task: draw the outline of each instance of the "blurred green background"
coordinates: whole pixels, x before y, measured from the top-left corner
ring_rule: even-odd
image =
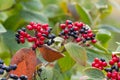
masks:
[[[14,53],[19,49],[23,47],[27,47],[30,45],[27,43],[23,45],[19,45],[16,43],[14,35],[18,28],[23,27],[31,21],[39,22],[44,23],[49,23],[50,27],[53,27],[54,31],[54,33],[58,34],[57,29],[59,23],[65,22],[66,19],[70,19],[73,21],[82,21],[90,26],[92,29],[97,31],[97,38],[102,46],[111,51],[115,51],[115,50],[117,47],[118,46],[116,42],[120,42],[120,0],[0,0],[0,58],[1,58],[6,62],[4,63],[9,64],[11,58]],[[98,37],[103,37],[101,38]]]

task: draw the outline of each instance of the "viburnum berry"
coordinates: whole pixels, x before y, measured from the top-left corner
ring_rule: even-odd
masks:
[[[52,31],[51,26],[50,28],[48,24],[44,24],[32,22],[29,22],[31,23],[27,25],[26,28],[19,29],[19,31],[16,31],[19,33],[16,33],[15,37],[16,35],[16,39],[17,43],[21,43],[24,44],[26,40],[26,38],[28,42],[32,42],[33,44],[32,49],[34,50],[38,47],[40,47],[45,44],[46,44],[46,41],[52,41],[50,42],[52,43],[48,42],[49,44],[48,43],[49,46],[53,44],[54,42],[54,38],[56,37],[55,34],[51,33],[51,29]],[[31,35],[28,33],[26,32],[29,30],[35,32],[33,33],[35,34]],[[62,27],[61,28],[65,27],[67,25],[64,24],[60,26]],[[64,32],[67,33],[67,31]]]
[[[106,59],[100,58],[102,59],[96,58],[95,58],[91,65],[93,66],[91,67],[97,68],[101,70],[104,70],[106,73],[107,80],[120,80],[120,69],[119,71],[120,67],[120,57],[114,54],[112,54],[112,59],[108,61],[110,62],[107,64],[108,63],[104,60]]]
[[[95,43],[98,41],[95,40],[95,36],[91,29],[87,26],[89,25],[87,25],[82,22],[73,22],[70,20],[66,20],[66,22],[61,24],[60,23],[60,27],[62,31],[60,33],[60,37],[64,38],[65,40],[69,39],[73,39],[70,41],[75,41],[76,43],[80,42],[85,44],[83,45],[85,45],[91,42],[91,43]]]

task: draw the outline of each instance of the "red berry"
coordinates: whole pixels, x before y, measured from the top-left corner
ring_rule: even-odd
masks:
[[[30,22],[30,24],[32,27],[35,23],[36,22]]]
[[[100,66],[99,69],[102,70],[103,70],[103,67]]]
[[[117,65],[120,69],[120,62],[118,62]]]
[[[93,33],[88,33],[88,37],[92,37],[93,35]]]
[[[37,24],[34,24],[33,27],[36,31],[38,26],[37,25]]]
[[[106,62],[102,62],[103,67],[106,67],[107,65],[107,63]]]
[[[47,31],[42,32],[47,35],[50,33]]]
[[[67,28],[66,30],[65,28],[64,33],[67,34],[68,32]]]
[[[90,41],[93,43],[96,43],[98,41],[94,39]]]
[[[41,26],[42,24],[41,23],[37,23],[37,26]]]
[[[99,60],[98,64],[100,64],[98,65],[102,67],[103,66],[103,62]]]
[[[78,27],[74,27],[74,30],[77,31],[80,29]]]
[[[89,30],[86,32],[90,33],[93,31]]]
[[[108,78],[111,78],[112,74],[111,72],[108,72],[107,75]]]
[[[41,37],[42,35],[39,31],[37,34],[38,37]]]
[[[66,25],[64,24],[60,24],[60,28],[62,29],[65,29],[66,27]]]
[[[35,45],[34,43],[32,47],[33,49],[34,51],[37,47],[36,43]]]
[[[33,30],[33,27],[31,25],[27,25],[26,29],[27,28],[29,30]]]
[[[28,33],[26,37],[28,38],[31,37]]]
[[[33,37],[34,42],[38,41],[37,40],[37,38],[35,37]]]
[[[99,64],[95,64],[95,67],[98,68],[101,66]]]
[[[97,64],[100,60],[98,58],[95,58],[94,60]]]
[[[71,25],[70,23],[68,26],[69,29],[73,27],[72,23]]]
[[[81,35],[85,38],[87,38],[87,34],[83,34]]]
[[[77,24],[77,27],[82,28],[84,24],[84,23],[81,22]]]
[[[119,79],[117,80],[120,80],[120,75],[119,74],[117,78]]]
[[[92,63],[92,67],[95,67],[95,64],[97,63],[93,62]]]
[[[79,22],[74,22],[74,25],[77,26]]]
[[[112,73],[112,76],[110,76],[114,79],[118,78],[117,77],[117,74],[116,73]]]
[[[27,38],[28,42],[33,42],[35,40],[31,37]]]
[[[45,39],[44,35],[43,37],[42,35],[40,38],[41,41],[44,41]]]
[[[112,58],[115,57],[117,57],[117,55],[113,54],[112,53]]]
[[[70,20],[66,20],[66,25],[68,25],[71,21]]]
[[[110,65],[114,65],[115,62],[112,60],[110,60],[109,63]]]
[[[21,31],[20,34],[21,36],[26,37],[27,37],[27,33],[23,31]]]
[[[48,24],[44,24],[43,23],[42,28],[46,30],[48,28]]]
[[[81,40],[81,38],[77,38],[76,41],[76,42],[80,42]]]
[[[118,57],[114,57],[111,59],[115,62],[118,62],[119,60],[119,58]]]
[[[44,44],[44,41],[39,41],[39,44],[42,45]]]
[[[25,39],[24,38],[20,38],[20,42],[23,43],[25,42]]]

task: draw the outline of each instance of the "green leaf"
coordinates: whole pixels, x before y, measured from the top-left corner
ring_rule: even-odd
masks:
[[[78,4],[75,5],[75,6],[78,13],[80,17],[80,18],[84,23],[89,25],[89,27],[92,23],[92,19],[88,13],[85,11],[87,10],[85,10]]]
[[[45,14],[46,14],[47,17],[55,17],[53,16],[60,14],[56,12],[60,11],[59,10],[59,9],[58,5],[56,5],[50,4],[52,5],[48,5],[42,12]]]
[[[62,75],[57,69],[53,69],[53,76],[52,80],[64,80],[63,76]]]
[[[116,48],[115,52],[120,52],[120,43],[118,42],[116,42],[118,45],[117,50]]]
[[[85,66],[86,64],[87,57],[86,50],[77,44],[75,43],[70,43],[72,42],[65,44],[65,47],[70,56],[77,62],[81,65]]]
[[[13,15],[7,18],[7,20],[2,24],[6,27],[4,28],[15,31],[18,27],[21,27],[19,26],[25,22],[23,18],[20,18],[22,17],[18,14],[14,14],[16,15]]]
[[[14,0],[0,0],[0,10],[8,9],[9,8],[14,4]]]
[[[39,70],[37,72],[36,79],[34,80],[52,80],[53,76],[53,70],[51,68],[47,68],[43,66],[41,66]]]
[[[15,40],[15,33],[11,31],[8,30],[7,32],[2,34],[3,38],[3,40],[5,44],[10,50],[12,53],[13,53],[20,49],[20,48],[27,47],[28,47],[28,43],[22,44],[17,44],[17,42]]]
[[[28,23],[32,21],[36,22],[47,23],[48,23],[48,19],[43,15],[39,13],[27,11],[26,10],[22,10],[20,13],[10,16],[4,23],[5,28],[11,30],[15,31],[19,26],[20,28],[22,24],[22,26],[26,23]]]
[[[120,33],[120,28],[113,26],[105,24],[100,25],[98,27],[99,29],[103,29],[111,31],[111,32]]]
[[[2,22],[6,20],[7,16],[4,12],[0,12],[0,22]]]
[[[0,34],[6,32],[6,29],[2,26],[4,25],[0,24]]]
[[[88,62],[91,66],[91,63],[95,60],[93,59],[97,57],[98,58],[103,58],[108,62],[111,58],[111,54],[107,54],[104,52],[100,50],[98,50],[94,48],[95,49],[91,48],[93,49],[87,48],[87,54],[88,58]]]
[[[26,1],[22,1],[21,3],[23,8],[31,11],[31,12],[34,11],[40,11],[43,7],[43,6],[40,1],[41,0],[30,0]]]
[[[102,29],[101,28],[97,34],[97,38],[101,43],[103,46],[106,46],[106,44],[111,38],[111,33],[109,31]]]
[[[22,18],[27,22],[34,21],[35,22],[48,23],[48,20],[45,16],[45,15],[35,12],[32,12],[25,10],[21,11],[20,14],[21,18]]]
[[[58,60],[58,64],[60,67],[62,72],[69,70],[74,66],[75,62],[71,57],[70,57],[68,52],[64,52],[65,56],[65,57]]]
[[[89,77],[96,80],[103,80],[105,77],[104,73],[100,70],[95,68],[88,68],[84,70],[84,73]]]

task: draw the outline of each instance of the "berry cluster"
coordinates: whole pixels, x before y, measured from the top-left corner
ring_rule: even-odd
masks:
[[[32,22],[30,22],[30,24],[25,27],[27,28],[23,28],[17,31],[19,33],[16,33],[16,39],[17,43],[25,43],[25,39],[29,42],[33,42],[34,43],[32,47],[33,51],[34,50],[38,47],[43,46],[41,45],[46,44],[50,46],[51,45],[54,43],[54,38],[56,37],[55,34],[51,33],[51,29],[52,30],[49,26],[48,24],[44,24]],[[33,36],[32,36],[26,32],[28,31],[26,30],[33,31],[34,32]]]
[[[14,74],[10,74],[9,77],[14,80],[28,80],[28,77],[24,75],[21,75],[19,78],[18,76]]]
[[[4,71],[9,72],[12,70],[14,70],[18,67],[17,66],[16,64],[8,66],[5,66],[3,61],[1,59],[0,61],[0,75],[4,74]]]
[[[101,70],[105,69],[103,68],[107,66],[107,64],[105,60],[105,59],[100,58],[102,59],[95,58],[93,64],[92,62],[92,67],[99,68]]]
[[[88,41],[91,41],[92,43],[96,43],[95,36],[95,34],[93,34],[92,30],[86,25],[84,23],[80,22],[75,22],[73,23],[72,21],[68,20],[67,19],[65,24],[60,24],[60,27],[62,30],[60,34],[60,36],[64,38],[64,39],[68,39],[72,38],[74,40],[72,41],[85,43]]]
[[[8,72],[13,71],[11,70],[16,70],[17,66],[16,64],[8,66],[7,67],[1,59],[0,60],[0,75],[3,75],[5,71]],[[9,78],[16,80],[27,80],[27,76],[23,75],[22,74],[19,78],[17,75],[11,74],[10,73]],[[7,78],[3,78],[0,80],[7,80]]]
[[[112,57],[112,58],[109,62],[109,64],[106,63],[104,59],[101,59],[95,58],[93,64],[92,62],[92,67],[99,68],[97,69],[104,70],[106,73],[107,80],[120,80],[120,70],[119,72],[120,66],[120,57],[116,56],[118,55],[113,54]],[[103,63],[104,61],[104,65]],[[102,67],[101,68],[101,66],[102,66]]]

